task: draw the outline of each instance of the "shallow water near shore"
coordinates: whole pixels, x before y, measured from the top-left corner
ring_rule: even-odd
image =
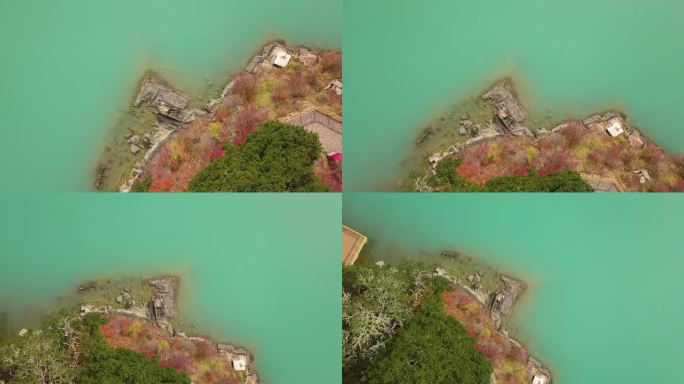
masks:
[[[26,326],[26,316],[40,316],[46,308],[54,305],[57,296],[74,292],[78,285],[91,279],[124,276],[144,278],[162,274],[177,274],[181,277],[180,314],[186,327],[219,340],[245,346],[255,355],[255,367],[264,384],[341,383],[340,284],[330,284],[340,280],[340,196],[333,194],[288,195],[284,194],[260,195],[193,195],[51,194],[6,194],[0,195],[0,256],[0,328],[4,312],[11,312],[14,327]]]
[[[513,76],[529,110],[543,118],[550,114],[556,119],[579,117],[609,108],[625,109],[631,121],[667,150],[684,154],[684,130],[681,123],[684,52],[684,41],[675,37],[683,34],[684,2],[672,0],[646,1],[598,0],[556,1],[524,0],[502,4],[496,1],[466,0],[459,1],[435,0],[418,2],[400,1],[389,7],[383,2],[351,0],[345,2],[345,23],[354,27],[344,29],[346,90],[345,99],[345,191],[366,191],[394,189],[400,179],[406,177],[401,162],[415,146],[415,141],[426,124],[457,103],[480,94],[485,88],[502,76]]]
[[[92,191],[98,156],[110,138],[110,131],[132,102],[136,86],[145,71],[153,69],[195,98],[202,98],[228,81],[230,75],[241,70],[263,44],[274,38],[286,39],[288,43],[339,49],[341,45],[342,0],[260,0],[252,1],[230,0],[180,1],[125,0],[113,2],[97,2],[78,0],[56,2],[27,0],[0,2],[0,46],[3,56],[0,66],[0,108],[2,115],[3,138],[0,143],[2,181],[0,191]]]
[[[421,196],[405,194],[347,194],[344,201],[343,222],[367,236],[372,253],[390,262],[398,262],[406,256],[449,249],[459,250],[525,281],[529,287],[510,320],[510,330],[540,359],[554,372],[554,384],[680,382],[682,359],[680,347],[684,341],[681,320],[684,310],[678,303],[682,294],[680,274],[684,263],[681,257],[681,218],[684,213],[684,201],[676,195],[624,195],[617,199],[608,195],[583,196],[568,194],[554,196],[510,194],[502,195],[439,195]]]

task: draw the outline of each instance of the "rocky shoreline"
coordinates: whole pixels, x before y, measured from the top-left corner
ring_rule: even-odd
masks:
[[[128,154],[138,158],[143,153],[142,158],[136,161],[129,174],[115,189],[121,192],[131,192],[136,182],[140,181],[151,161],[160,149],[176,136],[179,131],[196,121],[202,119],[207,121],[216,119],[216,114],[222,106],[237,106],[240,102],[240,98],[234,91],[239,78],[235,75],[225,86],[219,95],[200,108],[190,108],[190,98],[186,94],[170,85],[153,72],[147,72],[140,83],[139,90],[131,107],[131,111],[152,115],[154,120],[147,124],[145,133],[129,131],[123,138],[128,146]],[[290,47],[283,41],[278,40],[266,44],[247,64],[242,74],[255,75],[278,68],[284,68],[292,58],[305,65],[314,65],[321,61],[321,52],[304,46]],[[109,164],[114,160],[103,161],[97,166],[94,184],[96,191],[113,189],[111,177]],[[332,80],[325,89],[342,96],[342,80]],[[341,117],[332,114],[341,121]]]
[[[92,313],[100,314],[106,317],[119,316],[131,317],[147,321],[154,324],[166,332],[171,339],[185,340],[195,343],[208,343],[214,346],[223,359],[228,362],[235,371],[244,372],[244,384],[259,384],[258,374],[253,370],[253,355],[245,348],[226,343],[216,342],[208,338],[195,336],[188,336],[185,332],[175,329],[172,324],[173,320],[177,317],[177,292],[180,279],[174,276],[166,276],[147,280],[144,282],[151,290],[151,295],[145,300],[140,302],[135,299],[130,289],[122,288],[117,296],[111,299],[111,305],[102,305],[84,302],[80,304],[79,310],[80,318]],[[93,281],[80,286],[77,290],[77,294],[81,297],[88,293],[99,289],[99,282]]]
[[[491,292],[482,286],[477,272],[470,274],[466,282],[452,275],[445,268],[437,267],[431,276],[445,278],[451,282],[455,290],[460,290],[468,293],[486,310],[496,326],[497,331],[502,333],[510,343],[526,350],[523,344],[513,338],[503,326],[503,320],[513,312],[516,302],[526,289],[526,285],[522,282],[504,274],[499,276],[499,287]],[[552,382],[552,372],[547,368],[536,358],[528,356],[526,364],[531,382],[538,384],[547,384]],[[492,375],[491,384],[497,384],[496,378]]]
[[[471,148],[485,143],[513,137],[527,138],[535,142],[556,134],[562,134],[566,129],[578,127],[589,134],[599,132],[617,139],[623,135],[634,150],[643,150],[649,147],[660,148],[637,128],[627,123],[627,115],[618,111],[607,111],[593,114],[580,120],[571,120],[555,125],[552,129],[528,127],[529,120],[523,104],[520,100],[512,79],[506,78],[499,81],[490,89],[481,95],[477,101],[477,113],[480,121],[474,122],[469,113],[459,117],[457,124],[458,134],[462,138],[459,142],[449,145],[446,149],[426,155],[428,166],[423,175],[416,178],[413,183],[414,192],[431,192],[435,190],[428,182],[436,173],[437,164],[446,159],[460,157]],[[607,171],[601,174],[581,173],[582,178],[597,191],[614,192],[628,191],[627,187]],[[651,173],[647,168],[631,169],[640,184],[645,185],[651,182]],[[428,128],[418,138],[415,145],[420,146],[432,135],[432,129]]]

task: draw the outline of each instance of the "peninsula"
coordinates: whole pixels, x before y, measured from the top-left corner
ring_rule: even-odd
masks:
[[[411,263],[393,266],[381,261],[372,262],[362,254],[357,262],[343,267],[343,382],[351,384],[396,384],[422,382],[449,384],[455,382],[463,383],[494,384],[498,383],[545,384],[552,382],[551,372],[538,360],[530,355],[526,348],[509,334],[505,327],[506,321],[526,287],[520,280],[501,274],[493,268],[459,252],[446,250],[437,255],[421,255],[421,259],[440,260],[432,266],[421,263]]]
[[[444,192],[507,192],[511,191],[530,192],[651,192],[684,191],[684,158],[668,154],[629,122],[625,114],[615,111],[608,111],[577,120],[567,121],[546,129],[549,118],[544,121],[532,119],[520,99],[513,80],[506,77],[477,98],[459,105],[453,112],[442,116],[428,125],[416,140],[416,150],[423,158],[422,171],[413,171],[401,188],[423,192],[439,191]]]
[[[153,72],[145,73],[129,112],[119,122],[113,138],[103,151],[95,172],[94,188],[99,191],[143,192],[222,191],[268,192],[273,191],[341,191],[342,163],[342,55],[340,51],[320,50],[303,47],[290,47],[281,41],[266,44],[249,62],[244,70],[236,75],[204,105],[195,106],[200,100],[191,100],[187,95]]]
[[[22,329],[13,337],[0,341],[0,382],[40,382],[60,384],[75,383],[130,382],[149,384],[175,383],[184,384],[258,384],[258,377],[253,368],[252,355],[242,347],[217,342],[205,337],[191,336],[178,329],[177,290],[180,280],[173,275],[141,281],[137,279],[102,279],[83,284],[72,294],[59,298],[63,309],[51,314],[43,327],[36,329]],[[44,381],[33,381],[38,376]]]

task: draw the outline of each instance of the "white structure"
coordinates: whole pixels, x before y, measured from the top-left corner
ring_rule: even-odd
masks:
[[[611,122],[610,126],[607,128],[607,132],[613,137],[617,137],[624,133],[623,125],[622,125],[621,121],[617,119],[613,119]]]
[[[291,60],[292,56],[285,51],[283,50],[278,50],[275,54],[275,59],[274,57],[273,65],[280,68],[284,68],[288,65],[290,60]]]
[[[647,169],[641,169],[633,172],[639,177],[639,182],[642,184],[646,184],[646,183],[651,181],[651,177]]]
[[[87,305],[81,305],[80,310],[81,315],[84,315],[89,313],[94,312],[95,308],[91,305],[85,304]]]
[[[433,165],[434,166],[438,164],[442,159],[442,157],[438,154],[433,154],[433,155],[429,157],[429,163]]]
[[[533,377],[532,384],[547,384],[548,382],[548,377],[544,375],[536,375]]]
[[[342,94],[342,82],[339,80],[335,79],[335,80],[330,81],[328,85],[323,89],[325,90],[332,90],[339,96],[343,95]]]
[[[234,370],[237,371],[245,371],[246,369],[246,360],[244,356],[238,356],[238,357],[232,360],[232,365]]]

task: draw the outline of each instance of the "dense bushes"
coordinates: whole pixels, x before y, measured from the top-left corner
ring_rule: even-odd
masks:
[[[358,266],[343,269],[343,362],[345,383],[392,384],[448,384],[452,383],[473,384],[485,384],[489,382],[493,367],[475,347],[475,341],[469,337],[462,325],[445,313],[441,293],[449,288],[449,284],[445,279],[429,277],[419,266],[407,266],[400,268],[386,267],[382,268]]]
[[[526,176],[518,176],[518,175],[502,177],[493,179],[487,182],[484,187],[484,192],[593,192],[593,190],[580,176],[576,171],[562,171],[560,172],[551,173],[546,176],[541,176],[533,172]]]
[[[38,383],[69,384],[73,383],[76,373],[76,368],[69,353],[60,343],[60,338],[56,333],[32,331],[21,337],[17,337],[0,346],[0,384],[5,380],[9,383]]]
[[[454,192],[593,192],[592,188],[585,182],[577,172],[568,170],[548,173],[532,171],[525,175],[516,175],[493,178],[481,186],[472,182],[465,176],[459,175],[456,171],[462,164],[462,159],[449,158],[440,162],[435,169],[435,174],[430,181],[432,185],[445,191]]]
[[[243,145],[237,148],[228,144],[225,149],[225,156],[214,161],[191,180],[188,187],[190,191],[199,192],[270,192],[281,191],[296,192],[323,191],[327,189],[314,174],[312,166],[321,155],[322,151],[317,135],[310,133],[299,127],[283,124],[276,121],[269,121],[248,137]]]
[[[132,192],[147,192],[149,191],[153,181],[151,177],[147,177],[141,180],[137,180],[133,185],[131,189]]]
[[[475,341],[469,338],[463,326],[454,319],[442,313],[422,311],[402,328],[389,346],[386,354],[368,369],[364,375],[366,382],[374,384],[450,384],[454,383],[471,384],[489,384],[492,371],[491,365],[475,347]]]
[[[21,337],[17,337],[0,346],[0,382],[6,379],[10,383],[93,384],[190,384],[190,378],[178,371],[162,367],[157,359],[148,359],[143,355],[132,350],[111,348],[104,339],[99,330],[105,319],[99,315],[86,315],[82,320],[75,318],[52,318],[40,331],[32,331]],[[80,356],[78,366],[74,361],[70,347],[74,345],[73,340],[78,340]]]

